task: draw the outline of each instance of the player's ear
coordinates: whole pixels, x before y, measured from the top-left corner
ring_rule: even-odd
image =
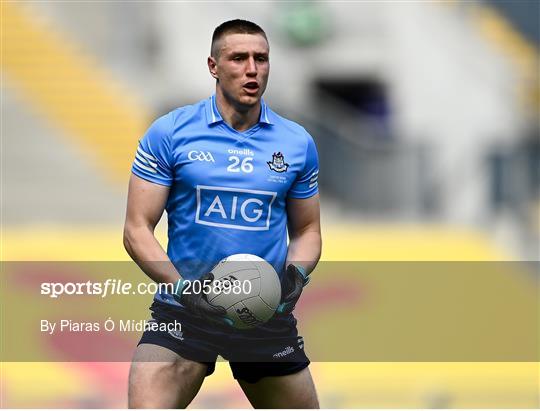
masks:
[[[217,70],[217,62],[215,58],[211,56],[209,56],[207,60],[207,63],[210,74],[216,79],[218,79]]]

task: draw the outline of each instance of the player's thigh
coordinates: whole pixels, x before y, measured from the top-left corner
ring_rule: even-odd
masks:
[[[291,375],[265,377],[254,383],[249,383],[240,379],[238,381],[248,399],[254,408],[299,408],[310,409],[319,408],[317,394],[309,368],[306,367],[300,371]]]
[[[140,344],[136,349],[129,374],[128,403],[128,408],[185,408],[193,399],[199,390],[204,380],[207,369],[207,365],[185,359],[169,349],[151,344]]]

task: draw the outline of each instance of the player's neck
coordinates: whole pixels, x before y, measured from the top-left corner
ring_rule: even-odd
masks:
[[[225,122],[237,131],[244,131],[249,129],[259,122],[261,106],[260,100],[257,105],[252,107],[237,107],[226,99],[219,91],[216,95],[216,104],[219,112]]]

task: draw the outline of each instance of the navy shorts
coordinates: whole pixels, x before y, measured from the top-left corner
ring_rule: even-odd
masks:
[[[167,331],[165,326],[152,328],[144,332],[139,344],[154,344],[168,349],[187,359],[208,365],[206,376],[213,374],[218,355],[229,361],[234,378],[253,383],[266,376],[282,376],[296,373],[307,367],[310,362],[305,353],[303,338],[298,335],[296,320],[292,314],[285,316],[275,316],[268,322],[251,330],[238,330],[225,325],[209,323],[181,308],[164,303],[154,301],[151,307],[153,322],[164,324],[179,323],[182,327],[172,327]]]

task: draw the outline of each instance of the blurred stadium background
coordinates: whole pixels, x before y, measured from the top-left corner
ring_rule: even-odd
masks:
[[[245,18],[259,23],[270,35],[272,68],[266,99],[275,110],[304,124],[318,142],[320,158],[325,261],[539,261],[540,180],[539,83],[540,10],[538,1],[494,1],[282,3],[274,2],[2,2],[1,261],[116,261],[129,259],[121,243],[128,173],[138,140],[153,119],[178,106],[192,103],[210,95],[215,87],[206,69],[211,34],[216,25],[231,18]],[[539,363],[315,363],[313,369],[323,408],[539,407]],[[12,363],[0,365],[1,407],[20,408],[113,408],[126,406],[127,363]],[[202,408],[240,408],[249,406],[223,363],[208,381],[192,406]],[[160,239],[167,241],[161,223]]]

